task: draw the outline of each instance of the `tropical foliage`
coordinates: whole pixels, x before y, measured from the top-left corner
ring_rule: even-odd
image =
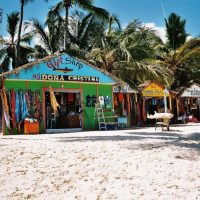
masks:
[[[168,43],[169,48],[173,49],[174,50],[180,47],[184,44],[188,35],[185,30],[185,28],[186,20],[181,20],[180,16],[176,15],[175,13],[171,13],[168,18],[169,19],[165,19],[166,29],[167,33]]]
[[[32,0],[20,0],[21,6],[20,13],[14,12],[7,16],[7,30],[9,37],[0,39],[1,46],[0,51],[0,55],[1,71],[3,72],[16,67],[25,63],[30,62],[28,58],[37,59],[60,52],[66,52],[73,56],[83,59],[96,66],[104,70],[109,72],[133,86],[136,86],[141,83],[148,80],[155,80],[167,86],[175,89],[192,81],[200,83],[200,68],[198,64],[200,60],[200,38],[192,39],[186,42],[187,34],[185,30],[186,20],[182,20],[181,17],[172,12],[165,21],[167,36],[167,43],[163,43],[154,30],[146,27],[140,21],[136,20],[131,21],[123,29],[117,16],[109,13],[106,9],[95,7],[92,0],[62,0],[49,10],[45,23],[40,22],[34,18],[29,21],[24,22],[23,21],[23,12],[24,6]],[[29,46],[33,37],[36,45],[32,48]],[[22,21],[24,24],[25,29],[22,31]],[[20,34],[25,31],[26,33]]]
[[[0,41],[2,47],[0,50],[0,59],[1,63],[0,64],[1,68],[1,72],[4,72],[9,70],[9,68],[14,69],[16,68],[16,45],[18,40],[16,39],[17,37],[17,33],[18,29],[17,29],[19,22],[19,13],[17,12],[13,12],[9,15],[7,15],[7,26],[8,38],[1,38]],[[21,45],[19,47],[22,54],[19,60],[19,66],[24,64],[28,63],[28,54],[32,52],[33,52],[33,50],[29,45],[32,38],[31,35],[27,34],[23,34],[21,37],[21,41],[22,41]]]

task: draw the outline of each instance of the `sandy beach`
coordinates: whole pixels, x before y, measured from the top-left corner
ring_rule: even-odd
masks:
[[[153,127],[137,128],[126,130],[104,131],[97,131],[73,133],[35,135],[0,136],[0,199],[5,200],[41,199],[42,200],[111,200],[115,199],[122,200],[183,200],[200,200],[200,124],[188,124],[186,125],[179,125],[170,127],[170,131],[164,131],[163,133],[159,127],[156,131]]]

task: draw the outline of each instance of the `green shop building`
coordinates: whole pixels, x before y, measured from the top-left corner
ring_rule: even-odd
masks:
[[[1,92],[3,112],[2,115],[2,132],[4,135],[13,134],[43,133],[60,132],[66,132],[98,129],[98,121],[94,119],[95,113],[95,103],[100,100],[103,106],[105,116],[112,116],[114,107],[114,97],[113,90],[114,86],[121,84],[122,82],[109,74],[76,58],[72,57],[67,54],[57,54],[45,58],[25,65],[9,72],[1,74]]]

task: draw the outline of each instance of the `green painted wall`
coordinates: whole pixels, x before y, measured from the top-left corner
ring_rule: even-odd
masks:
[[[4,85],[7,91],[8,90],[12,89],[17,90],[21,89],[24,90],[29,89],[32,91],[40,91],[40,95],[42,98],[42,88],[47,88],[51,85],[52,88],[74,89],[81,89],[82,91],[83,103],[82,101],[84,108],[83,106],[84,126],[84,130],[91,130],[96,129],[98,128],[97,124],[97,120],[93,120],[95,108],[93,107],[87,107],[86,104],[86,96],[88,95],[93,96],[93,95],[97,96],[100,95],[105,96],[109,96],[111,99],[111,103],[112,101],[112,85],[106,84],[102,84],[82,83],[78,83],[58,82],[31,81],[13,80],[5,80]],[[41,122],[40,127],[40,134],[41,132],[42,134],[44,125]],[[111,115],[111,112],[106,112],[105,115]],[[19,132],[15,131],[11,134],[16,134]],[[9,132],[6,128],[6,134],[9,134]],[[22,128],[21,133],[23,133],[23,129]]]

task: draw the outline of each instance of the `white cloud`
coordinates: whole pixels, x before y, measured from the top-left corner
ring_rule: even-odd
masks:
[[[167,42],[166,31],[165,27],[162,27],[156,26],[156,24],[152,22],[150,23],[144,23],[144,26],[150,28],[155,31],[156,35],[158,35],[165,44],[166,40]]]
[[[188,41],[192,39],[193,38],[190,34],[188,37],[187,35],[186,41]]]

